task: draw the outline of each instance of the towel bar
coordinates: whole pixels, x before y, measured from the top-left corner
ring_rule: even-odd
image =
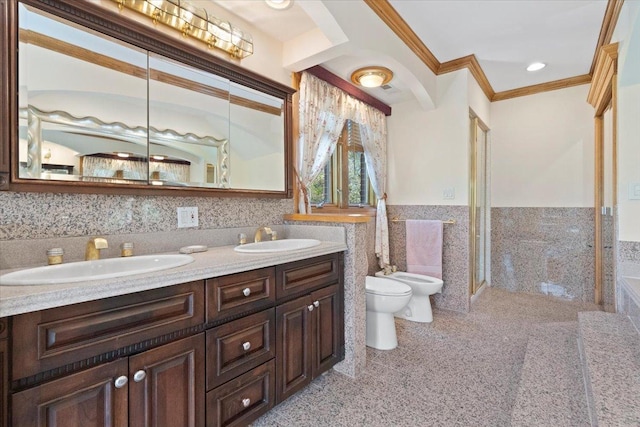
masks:
[[[456,220],[454,219],[451,219],[447,220],[442,220],[443,224],[456,224]],[[408,221],[405,219],[400,219],[396,217],[394,217],[390,220],[393,222],[403,222]]]

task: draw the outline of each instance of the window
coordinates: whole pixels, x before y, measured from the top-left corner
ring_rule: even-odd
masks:
[[[327,206],[342,209],[346,209],[350,207],[369,207],[375,199],[366,170],[364,151],[360,138],[360,126],[351,120],[347,120],[337,144],[336,150],[321,172],[311,184],[309,188],[310,201],[313,207],[320,208]]]

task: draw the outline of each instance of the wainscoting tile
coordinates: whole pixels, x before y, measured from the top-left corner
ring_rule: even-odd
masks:
[[[511,207],[507,208],[492,208],[492,285],[514,291],[552,295],[566,299],[589,302],[594,300],[594,254],[593,243],[594,223],[593,208],[536,208]]]

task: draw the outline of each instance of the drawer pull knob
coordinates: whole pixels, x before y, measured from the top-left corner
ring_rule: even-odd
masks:
[[[244,288],[242,292],[245,297],[249,296],[251,294],[251,290],[248,288]]]
[[[313,311],[314,307],[313,305],[309,305],[308,307],[308,311],[311,311],[309,312]]]
[[[319,307],[320,304],[318,300],[317,300],[313,302],[313,304],[316,308]]]
[[[251,400],[248,398],[244,398],[243,400],[242,398],[242,403],[245,408],[249,407],[251,403]]]
[[[146,372],[143,370],[139,370],[134,374],[133,378],[135,382],[139,382],[145,379],[146,377]]]
[[[116,378],[114,382],[115,387],[117,388],[121,388],[123,387],[127,384],[128,380],[127,376],[121,376],[117,378]]]
[[[248,351],[251,347],[251,346],[250,342],[244,342],[242,345],[243,349],[246,351]]]

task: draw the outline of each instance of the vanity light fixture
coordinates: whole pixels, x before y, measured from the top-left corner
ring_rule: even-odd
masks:
[[[534,62],[527,66],[526,70],[531,72],[540,70],[547,66],[545,65],[547,64],[540,62]]]
[[[293,0],[265,0],[265,3],[270,7],[277,10],[283,10],[287,9],[293,5]]]
[[[376,66],[371,66],[358,69],[351,74],[351,78],[352,82],[358,85],[371,88],[381,86],[390,82],[393,77],[393,72],[387,68]]]
[[[154,24],[161,23],[181,32],[184,37],[191,37],[203,42],[210,48],[215,48],[225,51],[233,58],[241,59],[253,54],[253,43],[251,35],[230,24],[229,22],[211,15],[204,9],[196,7],[182,0],[114,0],[120,10],[125,7],[150,17]]]

